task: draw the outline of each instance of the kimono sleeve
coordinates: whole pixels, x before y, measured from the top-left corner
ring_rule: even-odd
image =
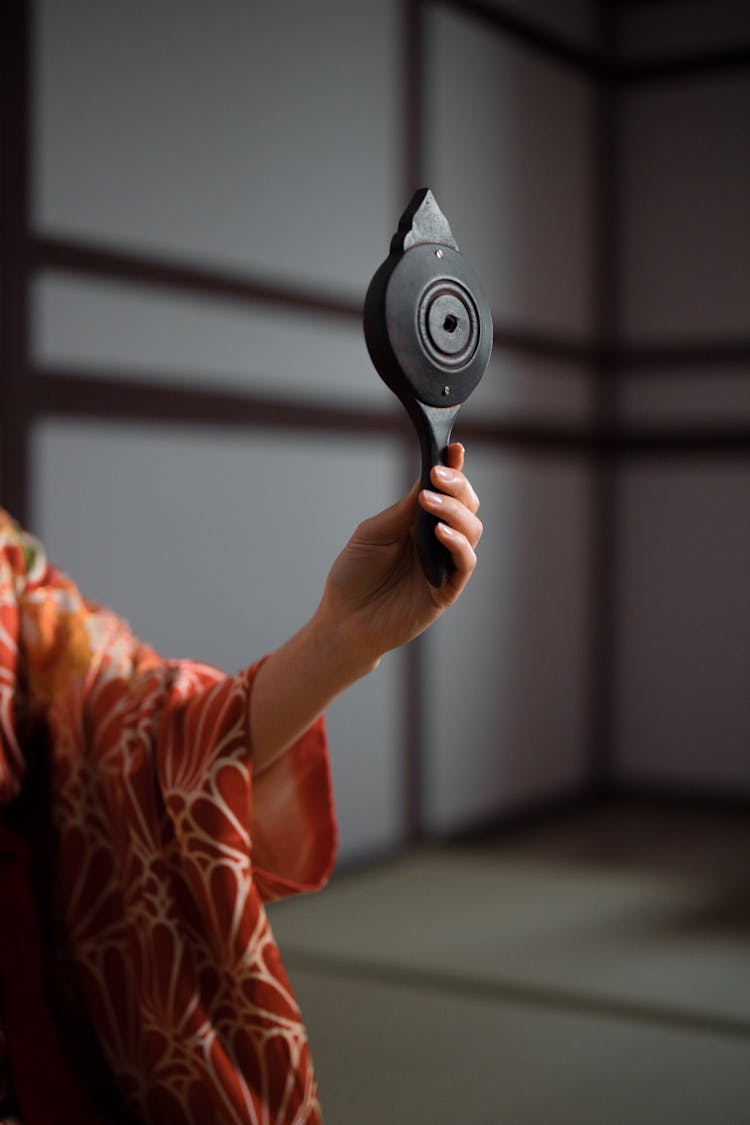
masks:
[[[254,780],[253,852],[256,881],[264,901],[319,889],[327,881],[335,860],[337,841],[337,831],[324,720],[322,715],[289,750]]]
[[[249,721],[250,699],[258,664],[232,677],[225,677],[206,666],[182,662],[171,666],[170,703],[165,709],[158,742],[158,770],[168,804],[178,778],[184,791],[201,792],[204,815],[208,815],[209,800],[251,829],[244,844],[251,854],[253,878],[263,901],[319,889],[327,881],[334,863],[336,848],[336,824],[324,717],[320,717],[272,766],[256,776],[253,771]],[[216,820],[211,827],[218,832],[231,821]]]

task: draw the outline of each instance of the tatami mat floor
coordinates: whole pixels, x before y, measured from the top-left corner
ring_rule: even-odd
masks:
[[[335,878],[323,894],[273,905],[271,920],[308,1026],[320,1085],[326,1125],[723,1125],[750,1124],[750,824],[739,816],[610,805],[574,817],[467,846],[423,848],[386,863]]]

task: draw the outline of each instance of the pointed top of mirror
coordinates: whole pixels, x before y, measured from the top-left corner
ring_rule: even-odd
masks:
[[[414,246],[423,243],[435,243],[444,245],[458,251],[458,246],[454,238],[447,220],[441,211],[430,189],[422,188],[416,192],[399,220],[398,230],[393,237],[390,249],[392,253],[404,252]]]

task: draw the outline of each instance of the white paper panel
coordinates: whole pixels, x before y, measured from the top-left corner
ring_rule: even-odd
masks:
[[[746,367],[733,370],[699,371],[689,370],[683,374],[654,371],[642,372],[628,377],[627,370],[619,385],[620,418],[626,424],[691,425],[712,427],[750,425],[750,372]]]
[[[567,0],[562,4],[557,0],[490,0],[490,5],[501,11],[516,14],[575,43],[586,46],[592,45],[595,31],[594,9],[590,0]]]
[[[364,290],[363,262],[376,264],[399,201],[394,197],[400,151],[399,90],[401,74],[399,4],[394,0],[371,4],[332,0],[243,4],[233,0],[167,0],[124,3],[112,0],[39,0],[37,7],[37,57],[34,222],[37,229],[169,255],[195,257],[221,265],[259,270],[316,284]]]
[[[750,326],[750,148],[747,131],[750,120],[750,77],[733,75],[664,86],[660,84],[633,89],[623,95],[623,223],[627,236],[623,243],[622,324],[624,335],[632,340],[715,337],[725,334],[747,336]]]
[[[708,789],[750,792],[750,470],[746,464],[642,463],[625,468],[621,480],[618,649],[617,764],[620,778],[630,781],[680,784]]]
[[[458,829],[505,810],[574,790],[585,778],[587,746],[588,615],[590,592],[589,522],[590,478],[583,464],[474,451],[470,471],[482,501],[480,513],[485,526],[477,570],[460,604],[426,636],[427,678],[433,703],[426,717],[428,757],[428,820],[439,833]]]
[[[375,372],[366,351],[361,324],[258,306],[186,296],[175,296],[148,288],[83,280],[62,274],[46,274],[34,287],[34,353],[37,361],[63,367],[91,369],[98,375],[116,377],[120,371],[153,374],[161,381],[206,387],[207,377],[221,385],[281,397],[371,404],[379,408],[397,408],[397,403]]]
[[[620,49],[627,58],[634,59],[668,56],[732,47],[750,41],[750,6],[746,0],[689,0],[689,2],[623,4],[619,6],[618,36]]]
[[[459,246],[480,273],[494,312],[502,319],[528,326],[581,334],[591,328],[591,129],[592,87],[588,81],[487,31],[485,25],[438,6],[428,19],[428,95],[426,99],[426,178],[451,224]]]
[[[164,654],[207,661],[231,671],[260,657],[296,630],[316,608],[329,564],[360,519],[393,500],[401,473],[394,447],[380,436],[376,443],[254,434],[244,437],[219,431],[200,432],[51,421],[39,424],[34,435],[34,523],[55,562],[71,573],[89,596],[109,604],[130,621],[136,633]],[[332,754],[341,830],[341,854],[346,857],[394,844],[401,835],[401,654],[386,658],[376,673],[339,700],[329,712]]]
[[[589,422],[592,418],[595,387],[593,377],[585,368],[501,351],[496,349],[481,383],[462,408],[456,424],[456,433],[458,437],[462,421],[513,421],[539,423],[580,425]]]

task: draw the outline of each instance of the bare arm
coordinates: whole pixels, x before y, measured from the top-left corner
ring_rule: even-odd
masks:
[[[266,660],[257,673],[250,701],[250,726],[256,774],[268,768],[347,687],[374,669],[385,652],[411,640],[428,627],[460,596],[476,565],[475,549],[483,530],[476,513],[480,502],[463,471],[463,448],[456,443],[449,448],[448,480],[438,475],[442,470],[433,468],[433,481],[442,491],[418,491],[418,486],[393,506],[360,524],[330,571],[321,603],[309,623]],[[452,554],[456,570],[442,587],[436,590],[425,581],[414,547],[413,528],[417,503],[440,520],[435,532]]]

